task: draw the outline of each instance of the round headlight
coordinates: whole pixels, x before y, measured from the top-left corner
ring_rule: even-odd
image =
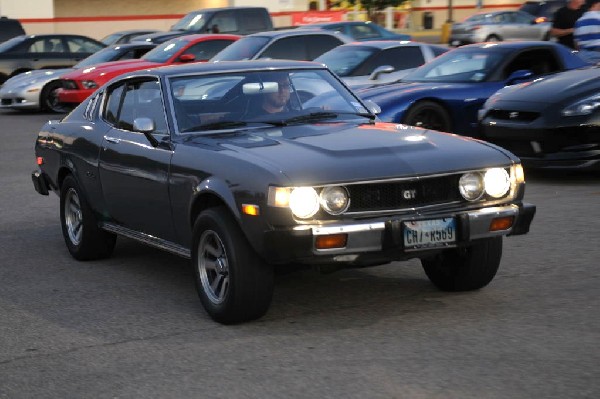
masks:
[[[484,184],[482,175],[479,173],[464,173],[459,180],[459,190],[461,194],[466,200],[470,201],[474,201],[482,197],[484,193]]]
[[[503,196],[507,193],[510,188],[510,179],[509,175],[505,169],[501,168],[493,168],[486,171],[484,178],[485,186],[485,190],[487,194],[494,198],[499,198]]]
[[[346,211],[349,205],[350,201],[349,196],[347,191],[344,187],[338,186],[333,187],[327,187],[322,190],[320,194],[320,201],[322,206],[326,212],[333,215],[337,215],[342,213]]]
[[[299,218],[310,218],[318,212],[319,208],[319,197],[316,191],[311,187],[300,187],[292,190],[289,200],[289,206],[294,215]]]

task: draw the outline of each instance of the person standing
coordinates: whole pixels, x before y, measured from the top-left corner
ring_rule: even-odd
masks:
[[[569,0],[566,6],[559,8],[554,14],[552,27],[550,31],[551,35],[557,38],[558,42],[568,47],[575,49],[575,44],[573,36],[574,28],[576,21],[582,16],[583,12],[582,7],[586,0]]]
[[[576,21],[574,28],[574,38],[576,46],[579,50],[582,57],[591,62],[596,63],[600,62],[600,0],[592,0],[588,2],[589,10],[583,14],[583,16]]]

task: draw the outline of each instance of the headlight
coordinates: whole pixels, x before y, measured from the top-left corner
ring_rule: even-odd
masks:
[[[490,196],[494,198],[500,198],[506,194],[510,188],[511,184],[510,177],[508,173],[505,169],[501,168],[493,168],[486,171],[484,178],[485,192]]]
[[[296,217],[304,219],[309,218],[316,214],[319,210],[319,196],[313,187],[300,187],[292,189],[289,199],[289,206],[292,212]]]
[[[349,195],[347,191],[344,187],[338,186],[332,187],[327,187],[322,190],[320,194],[320,202],[325,211],[333,215],[337,215],[342,213],[347,210],[350,203]]]
[[[568,106],[562,110],[562,116],[575,116],[588,115],[600,108],[600,94],[596,94],[581,100],[580,100]]]
[[[463,174],[459,180],[459,190],[461,194],[466,200],[470,201],[474,201],[482,197],[484,193],[484,181],[483,177],[481,173],[473,172]]]
[[[81,82],[83,87],[86,89],[93,89],[98,87],[98,86],[95,81],[89,80],[84,80]]]

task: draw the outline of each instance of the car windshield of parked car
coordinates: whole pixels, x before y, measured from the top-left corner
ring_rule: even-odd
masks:
[[[179,39],[174,39],[161,44],[147,53],[140,58],[146,61],[160,63],[165,63],[178,52],[189,44],[187,41]]]
[[[0,53],[9,51],[14,48],[18,46],[21,43],[26,40],[26,36],[20,36],[8,40],[0,44]]]
[[[339,82],[331,72],[325,69],[313,70],[250,71],[179,77],[169,79],[170,94],[173,99],[177,126],[180,133],[207,132],[248,126],[253,127],[285,126],[306,123],[327,123],[358,119],[366,123],[375,118],[355,96]]]
[[[204,13],[190,13],[185,16],[172,26],[170,30],[173,31],[200,31],[207,21],[209,16]]]
[[[108,47],[110,48],[105,48],[93,54],[76,64],[73,68],[78,69],[88,67],[97,64],[101,63],[115,60],[115,54],[121,51],[112,47]]]
[[[366,47],[353,46],[351,47],[339,47],[328,52],[315,59],[314,61],[325,64],[336,74],[341,77],[351,76],[358,67],[368,58],[378,50],[374,48],[365,46]]]
[[[404,82],[477,82],[485,81],[497,68],[504,58],[504,53],[499,51],[490,51],[488,49],[455,50],[445,53],[428,63],[418,68],[401,80]]]
[[[250,37],[245,37],[228,46],[213,57],[210,61],[227,61],[246,60],[253,59],[256,54],[269,42],[269,38],[261,36],[254,36]]]

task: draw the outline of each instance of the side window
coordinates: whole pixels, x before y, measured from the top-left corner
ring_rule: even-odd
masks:
[[[118,120],[119,114],[119,110],[124,89],[124,83],[109,89],[104,112],[104,118],[109,124],[116,125]]]
[[[98,104],[101,103],[101,100],[103,96],[103,93],[98,93],[93,96],[93,97],[88,103],[83,115],[86,120],[92,121],[93,119],[94,114]]]
[[[397,70],[402,70],[411,68],[415,68],[425,63],[423,55],[419,47],[399,47],[381,51],[374,57],[366,62],[357,72],[357,76],[370,74],[373,70],[379,66],[386,65],[391,65]]]
[[[29,45],[27,52],[32,53],[38,53],[45,52],[47,47],[49,47],[44,43],[47,42],[43,39],[32,41]]]
[[[103,48],[101,45],[83,38],[67,38],[67,44],[70,52],[77,53],[94,53],[99,50]]]
[[[213,29],[214,32],[223,33],[234,33],[239,31],[234,11],[225,11],[216,13],[209,23],[208,28]]]
[[[138,118],[148,118],[154,121],[155,129],[153,134],[168,134],[167,127],[159,83],[156,79],[148,81],[135,81],[127,84],[117,122],[116,127],[127,130],[133,131],[133,122]]]
[[[196,61],[206,61],[211,58],[227,46],[233,42],[229,40],[211,40],[209,41],[200,42],[192,46],[185,51],[184,54],[193,54]]]
[[[519,55],[504,68],[504,78],[508,78],[510,74],[518,70],[530,70],[536,75],[540,75],[557,72],[561,70],[561,66],[552,51],[543,49],[538,49],[524,52]]]
[[[294,37],[284,38],[274,42],[260,55],[260,58],[284,59],[295,60],[309,60],[306,50],[306,36],[296,36]]]
[[[333,36],[327,35],[314,35],[306,37],[306,43],[308,54],[307,60],[313,60],[322,54],[344,43],[339,39]]]
[[[363,39],[368,39],[379,38],[380,34],[375,29],[368,25],[352,25],[350,28],[350,34],[353,38],[358,40]]]
[[[240,22],[241,27],[245,34],[265,31],[269,29],[270,27],[267,22],[267,18],[264,12],[265,11],[251,9],[247,10],[241,10],[237,11],[238,19]]]

